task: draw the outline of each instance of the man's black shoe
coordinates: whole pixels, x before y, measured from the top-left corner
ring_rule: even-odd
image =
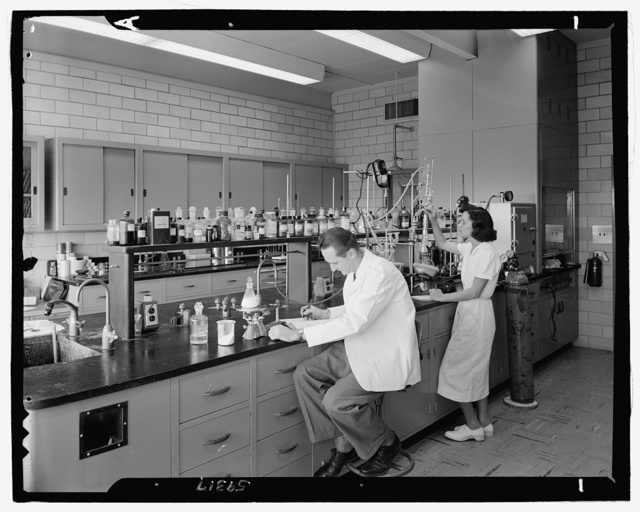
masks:
[[[331,448],[331,456],[328,462],[321,467],[314,473],[314,477],[338,477],[342,469],[348,462],[352,462],[358,459],[358,456],[354,448],[345,453],[336,451],[336,448]]]
[[[386,474],[391,467],[392,462],[401,449],[401,444],[399,438],[394,433],[394,442],[389,446],[381,446],[374,455],[374,456],[359,467],[359,473],[366,477],[380,476]]]

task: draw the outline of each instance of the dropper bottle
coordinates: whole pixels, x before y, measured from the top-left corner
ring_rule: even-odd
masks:
[[[190,319],[190,344],[199,345],[208,343],[208,317],[202,314],[203,309],[203,305],[201,302],[197,302],[194,306],[195,314]]]

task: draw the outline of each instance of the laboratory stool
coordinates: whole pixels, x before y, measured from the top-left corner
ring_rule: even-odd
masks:
[[[401,477],[411,472],[415,466],[415,462],[413,458],[408,452],[401,448],[400,452],[396,456],[391,463],[391,467],[387,473],[383,475],[379,475],[379,477]],[[420,349],[420,345],[422,336],[422,325],[417,321],[415,322],[417,337],[417,341],[421,360],[423,359],[423,355]],[[360,460],[357,466],[351,462],[347,464],[348,469],[355,474],[362,477],[368,476],[361,473],[358,468],[365,462]],[[384,394],[374,401],[377,415],[381,415]],[[400,391],[405,392],[411,385]]]

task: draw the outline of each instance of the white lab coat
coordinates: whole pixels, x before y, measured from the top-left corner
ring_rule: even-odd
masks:
[[[364,257],[356,273],[350,273],[346,276],[343,292],[345,305],[329,308],[331,320],[303,329],[309,347],[344,339],[347,356],[353,373],[360,386],[368,391],[385,391],[400,390],[421,380],[419,354],[415,325],[415,307],[411,299],[408,287],[401,273],[392,263],[364,249]]]

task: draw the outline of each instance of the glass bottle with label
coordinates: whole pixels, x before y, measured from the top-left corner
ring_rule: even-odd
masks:
[[[231,221],[228,216],[228,211],[223,211],[221,216],[216,221],[219,228],[220,241],[224,241],[231,240]]]
[[[351,227],[351,222],[349,213],[347,211],[346,206],[340,214],[340,227],[341,227],[346,230],[350,231]]]
[[[294,231],[296,237],[303,236],[304,236],[304,229],[305,225],[304,220],[300,217],[302,216],[296,216]]]
[[[259,213],[261,214],[257,214],[256,222],[256,226],[259,240],[260,239],[262,239],[266,238],[266,220],[263,216],[263,214]]]
[[[274,212],[267,212],[266,217],[266,238],[276,238],[278,234],[277,225],[277,219]]]
[[[108,222],[106,240],[107,245],[111,246],[115,246],[119,245],[119,231],[116,219],[109,219]]]
[[[329,214],[328,218],[327,219],[327,230],[330,229],[335,228],[336,226],[336,224],[333,214]]]
[[[278,220],[278,237],[281,238],[286,238],[288,234],[288,218],[285,216],[281,216]]]
[[[178,239],[177,225],[176,222],[175,218],[171,218],[170,221],[170,243],[177,243]]]
[[[135,226],[136,238],[136,245],[147,245],[147,224],[142,218],[138,218],[138,221]]]
[[[190,329],[190,344],[199,345],[208,343],[208,317],[202,314],[203,309],[203,305],[201,302],[197,302],[194,306],[195,315],[191,316],[189,321]]]
[[[120,218],[118,223],[119,229],[119,245],[134,245],[135,239],[135,223],[133,219],[129,216],[131,212],[125,211],[122,218]]]
[[[408,210],[403,206],[402,207],[398,216],[398,227],[402,229],[409,229],[411,226],[411,216]]]

